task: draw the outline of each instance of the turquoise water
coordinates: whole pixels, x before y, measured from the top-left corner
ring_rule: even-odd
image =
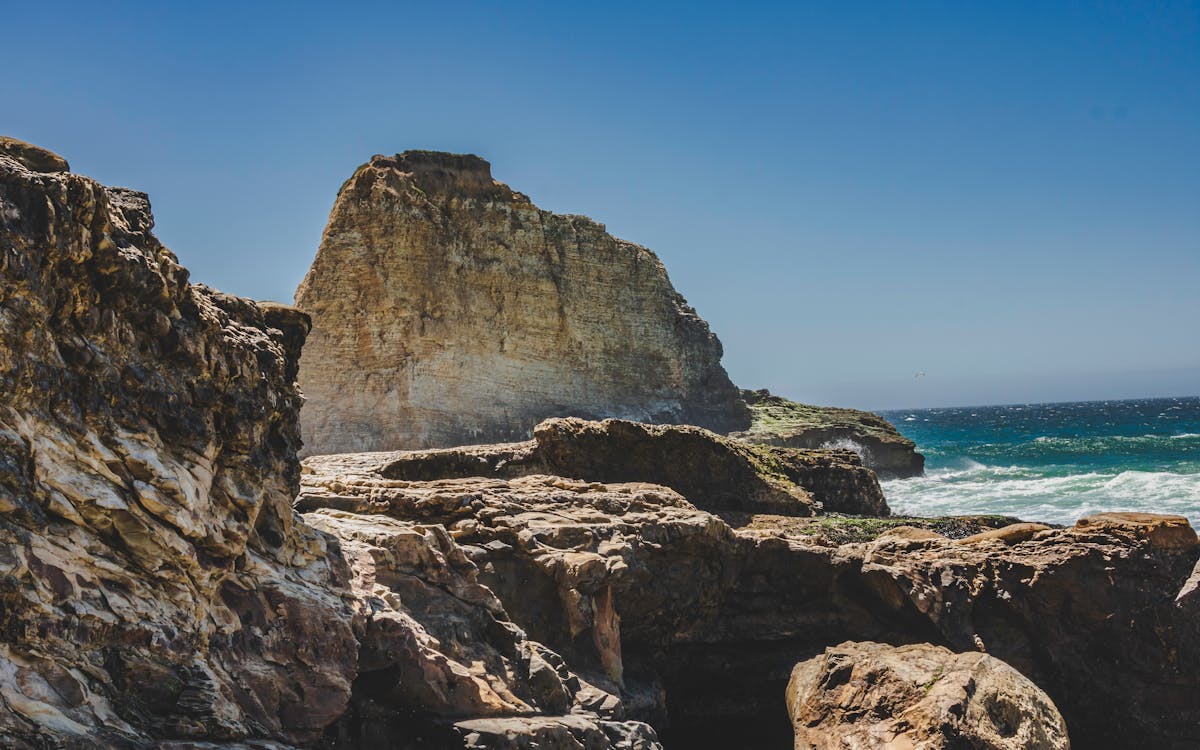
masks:
[[[1118,401],[1014,405],[882,412],[926,457],[926,477],[883,482],[884,493],[895,513],[930,515],[1000,513],[1034,521],[1071,524],[1081,516],[1100,511],[1129,510],[1185,515],[1200,529],[1200,397]]]

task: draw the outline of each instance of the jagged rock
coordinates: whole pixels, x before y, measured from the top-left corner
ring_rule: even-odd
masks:
[[[329,731],[337,746],[368,747],[390,744],[401,738],[420,747],[578,747],[568,740],[573,737],[588,747],[611,747],[596,741],[613,735],[612,747],[657,748],[653,729],[641,723],[623,721],[624,707],[607,675],[591,676],[591,681],[573,671],[562,657],[531,639],[510,620],[502,602],[477,580],[477,569],[466,548],[459,546],[441,525],[416,524],[387,517],[322,509],[304,516],[315,527],[337,536],[354,572],[353,589],[357,599],[356,632],[360,642],[359,671],[349,712]],[[622,745],[617,735],[630,738]]]
[[[896,532],[894,523],[876,525],[877,539],[838,546],[798,530],[796,524],[848,524],[861,531],[860,518],[754,516],[738,530],[667,487],[574,481],[552,476],[495,477],[491,470],[501,459],[482,448],[410,463],[396,454],[308,458],[299,503],[306,511],[323,506],[444,525],[479,567],[479,580],[498,596],[515,624],[584,673],[610,675],[632,718],[651,721],[667,745],[707,748],[780,743],[792,737],[780,700],[795,661],[849,639],[896,643],[928,642],[960,651],[983,650],[1019,669],[1055,701],[1079,746],[1093,748],[1187,748],[1200,741],[1200,624],[1174,601],[1200,554],[1176,519],[1164,518],[1090,519],[1070,529],[1018,529],[965,543],[925,529]],[[941,529],[970,533],[979,523],[950,518]],[[460,478],[432,479],[438,465]],[[522,453],[509,447],[506,460],[520,461]],[[483,467],[484,476],[469,477],[470,466]]]
[[[535,428],[533,441],[420,451],[312,457],[310,465],[335,471],[347,462],[387,478],[411,480],[472,477],[514,477],[543,474],[602,482],[646,482],[668,486],[688,497],[700,507],[715,512],[736,511],[805,516],[824,510],[887,516],[890,511],[874,476],[851,451],[802,451],[744,444],[692,426],[654,425],[611,419],[600,422],[557,418],[544,421]]]
[[[35,172],[69,172],[69,165],[64,158],[47,149],[6,136],[0,136],[0,154],[9,157],[28,169]]]
[[[921,638],[961,651],[980,649],[1009,663],[1045,690],[1065,717],[1076,745],[1091,748],[1188,748],[1200,742],[1200,623],[1175,608],[1173,599],[1200,553],[1195,533],[1181,517],[1144,514],[1105,515],[1082,519],[1074,528],[1041,530],[1025,541],[1000,538],[973,541],[880,539],[863,548],[858,566],[860,579],[881,607],[880,616],[933,628]]]
[[[850,747],[866,750],[951,750],[968,747],[974,750],[1069,750],[1070,744],[1065,723],[1049,697],[1015,669],[984,653],[954,653],[946,648],[924,644],[895,647],[882,644],[846,642],[794,667],[787,691],[787,708],[795,728],[795,750],[839,750]]]
[[[0,149],[0,531],[0,745],[7,747],[134,747],[259,739],[278,746],[313,741],[346,707],[357,656],[349,608],[341,594],[350,576],[331,539],[298,522],[290,506],[299,478],[297,360],[308,322],[300,311],[261,305],[188,284],[187,273],[151,233],[153,221],[146,195],[67,173],[65,162],[35,147],[5,141]]]
[[[850,449],[858,453],[867,467],[873,470],[882,478],[903,478],[921,476],[924,472],[924,456],[916,451],[914,442],[900,434],[895,427],[878,415],[860,410],[802,404],[774,395],[764,390],[741,390],[741,395],[749,406],[753,424],[747,429],[730,435],[749,442],[801,449],[838,448]]]
[[[1180,589],[1175,600],[1178,607],[1182,609],[1193,610],[1200,610],[1200,561],[1198,561],[1191,574]]]
[[[550,416],[571,416],[695,424],[722,432],[748,428],[750,415],[720,364],[722,348],[714,333],[674,289],[662,264],[650,250],[609,236],[603,226],[581,216],[561,216],[536,208],[529,198],[492,179],[488,162],[474,156],[411,151],[394,156],[374,156],[341,187],[314,264],[297,291],[296,304],[312,315],[314,323],[299,377],[308,400],[303,417],[307,453],[407,449],[526,439],[532,426]]]

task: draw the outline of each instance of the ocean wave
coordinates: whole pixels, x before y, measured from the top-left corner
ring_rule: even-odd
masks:
[[[1176,440],[1185,439],[1189,439],[1200,438],[1200,433],[1184,433],[1170,436],[1170,439]]]
[[[884,493],[895,513],[925,515],[1004,514],[1028,520],[1072,525],[1081,516],[1096,512],[1130,510],[1184,515],[1200,528],[1200,474],[1128,470],[1116,472],[1095,471],[1057,476],[1048,476],[1027,468],[1012,466],[998,467],[981,465],[977,467],[932,471],[924,477],[883,482]]]

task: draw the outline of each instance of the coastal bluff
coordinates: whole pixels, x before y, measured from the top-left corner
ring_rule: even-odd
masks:
[[[540,209],[526,196],[493,179],[489,163],[477,156],[408,150],[395,156],[376,156],[356,170],[339,192],[313,265],[297,290],[295,303],[314,321],[301,364],[300,385],[308,401],[301,415],[306,454],[441,447],[527,439],[535,425],[547,417],[618,418],[642,422],[692,424],[721,433],[749,429],[751,414],[721,364],[722,346],[707,324],[674,288],[661,261],[647,248],[610,236],[603,225],[582,216],[561,215]]]
[[[156,236],[148,197],[71,173],[64,158],[28,143],[0,140],[0,571],[0,748],[343,750],[390,747],[442,750],[714,750],[826,746],[844,736],[871,738],[863,747],[900,747],[891,739],[913,738],[923,747],[960,747],[957,734],[969,729],[981,749],[1067,747],[1098,749],[1191,750],[1200,745],[1200,539],[1184,517],[1136,513],[1097,513],[1064,528],[994,516],[911,518],[891,516],[877,481],[856,451],[754,444],[697,427],[572,418],[543,420],[525,441],[453,448],[298,457],[302,396],[295,384],[309,319],[294,307],[239,298],[198,285]]]

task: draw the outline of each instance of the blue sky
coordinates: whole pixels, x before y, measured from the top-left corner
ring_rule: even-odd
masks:
[[[676,285],[720,335],[734,381],[817,403],[878,408],[1200,394],[1200,3],[829,3],[825,4],[599,3],[70,3],[45,2],[5,8],[7,73],[0,81],[0,132],[48,146],[67,157],[75,171],[151,193],[160,235],[200,281],[240,295],[288,301],[312,259],[338,185],[373,154],[423,148],[478,153],[493,162],[493,174],[550,210],[591,215],[619,236],[650,246],[663,258]]]

